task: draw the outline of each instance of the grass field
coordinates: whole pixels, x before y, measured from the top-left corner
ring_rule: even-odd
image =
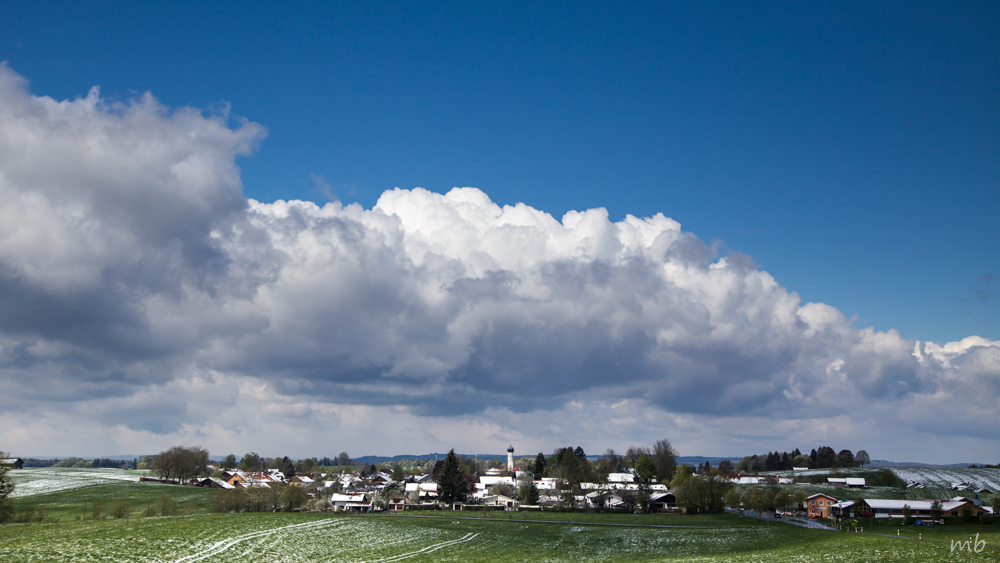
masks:
[[[43,508],[47,510],[49,517],[61,522],[92,517],[95,502],[102,502],[104,514],[109,510],[114,503],[121,501],[129,502],[136,513],[155,503],[159,496],[166,493],[183,508],[192,505],[200,512],[205,512],[210,490],[205,488],[154,483],[122,482],[109,485],[96,485],[46,494],[39,494],[28,497],[15,498],[12,502],[13,510],[18,511],[27,506],[32,506],[37,513]]]
[[[204,509],[209,490],[199,488],[134,482],[115,482],[22,497],[16,503],[48,507],[51,522],[0,525],[0,562],[70,561],[123,561],[192,563],[196,561],[372,562],[419,561],[493,562],[702,561],[706,562],[845,561],[1000,561],[1000,549],[984,548],[979,552],[951,552],[950,541],[976,538],[992,546],[1000,546],[1000,525],[950,526],[916,529],[883,524],[870,530],[891,537],[813,530],[730,515],[651,515],[532,512],[418,512],[355,516],[303,513],[212,514]],[[199,510],[194,514],[163,517],[139,517],[138,510],[164,493]],[[84,504],[100,500],[106,505],[128,499],[138,508],[129,518],[84,518]]]
[[[141,477],[150,474],[146,471],[133,471],[117,469],[86,469],[48,467],[44,468],[25,468],[10,472],[8,476],[16,486],[11,498],[22,498],[101,485],[125,483],[137,483]]]
[[[588,525],[588,514],[576,515],[581,522],[552,524],[489,518],[423,518],[405,515],[359,516],[284,513],[268,514],[201,514],[185,516],[12,525],[0,526],[0,558],[4,561],[116,561],[171,562],[264,560],[269,561],[459,561],[463,562],[496,561],[658,561],[663,560],[752,562],[775,561],[963,561],[1000,561],[1000,551],[985,548],[982,553],[951,553],[949,544],[843,533],[806,530],[785,525],[733,527],[710,529],[660,529]]]

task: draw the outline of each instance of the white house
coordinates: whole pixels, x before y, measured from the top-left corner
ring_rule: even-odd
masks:
[[[347,512],[353,511],[362,512],[370,512],[372,507],[372,503],[369,499],[367,494],[345,494],[335,493],[331,496],[330,501],[334,507],[334,511]]]
[[[608,483],[634,483],[636,480],[634,474],[630,473],[608,473]]]
[[[595,508],[629,508],[630,506],[622,500],[624,499],[620,495],[607,491],[594,491],[585,496],[586,501],[589,506]]]
[[[519,502],[515,499],[502,495],[492,495],[484,497],[483,504],[487,506],[496,506],[511,510],[516,510],[519,506]]]
[[[419,499],[434,499],[437,497],[438,485],[436,482],[427,482],[423,483],[406,483],[405,490],[408,496],[416,493]]]

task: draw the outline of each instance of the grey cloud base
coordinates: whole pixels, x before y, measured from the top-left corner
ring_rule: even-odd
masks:
[[[188,109],[168,110],[148,95],[125,104],[107,104],[94,89],[87,97],[61,102],[29,94],[24,78],[0,65],[0,391],[3,410],[50,410],[97,400],[104,406],[91,423],[162,435],[219,421],[205,395],[229,405],[220,383],[248,397],[265,385],[256,407],[309,417],[323,407],[281,407],[304,399],[314,405],[370,405],[436,418],[564,410],[579,401],[628,402],[636,408],[681,415],[720,417],[775,417],[791,421],[822,418],[832,404],[888,428],[917,426],[926,432],[979,436],[1000,417],[1000,343],[974,337],[945,345],[902,339],[896,331],[855,330],[834,307],[804,303],[741,254],[722,257],[664,215],[611,222],[603,208],[568,213],[560,220],[524,204],[500,207],[475,188],[457,188],[443,195],[418,189],[385,191],[374,208],[297,201],[265,203],[244,199],[235,158],[253,150],[265,134],[260,125]],[[949,412],[947,425],[928,425],[925,421]],[[162,402],[150,399],[150,389],[169,389]]]

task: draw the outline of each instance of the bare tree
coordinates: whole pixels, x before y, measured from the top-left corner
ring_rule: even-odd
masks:
[[[636,462],[642,454],[651,454],[652,453],[648,447],[644,446],[630,446],[627,450],[625,456],[629,461],[629,466],[634,467]]]
[[[871,463],[869,455],[865,450],[859,450],[854,457],[854,462],[857,466],[862,467]]]
[[[149,468],[166,480],[176,480],[184,482],[207,472],[208,458],[208,451],[198,446],[189,448],[181,446],[175,446],[157,455],[150,464]]]
[[[669,482],[676,470],[677,465],[676,458],[678,454],[676,450],[667,439],[662,439],[654,442],[652,457],[656,467],[656,478],[660,483]]]

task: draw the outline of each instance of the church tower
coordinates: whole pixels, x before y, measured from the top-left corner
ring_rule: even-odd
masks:
[[[507,450],[508,454],[507,455],[507,471],[512,473],[514,470],[514,466],[513,455],[514,449],[512,445],[510,445]]]

